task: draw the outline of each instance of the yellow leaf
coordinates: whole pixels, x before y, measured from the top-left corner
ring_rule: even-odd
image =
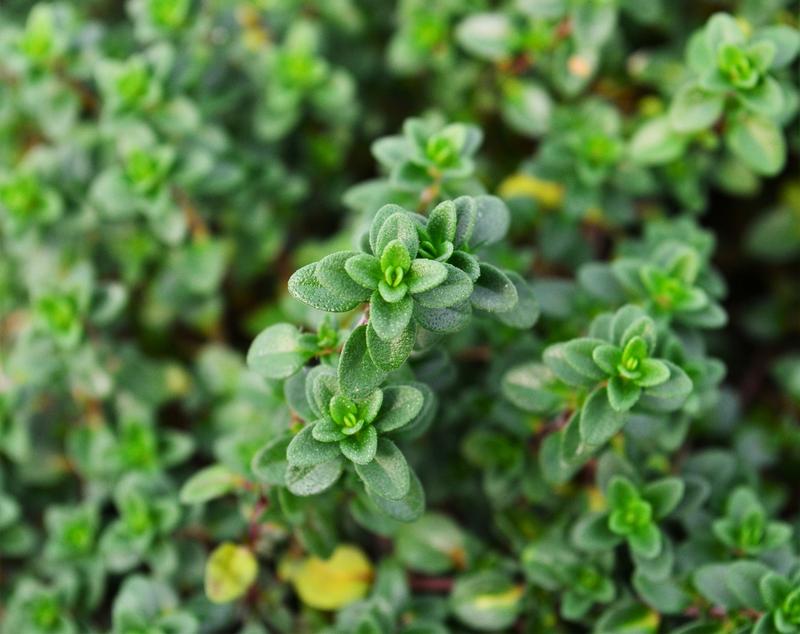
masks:
[[[250,550],[246,547],[229,542],[224,542],[214,550],[207,562],[205,572],[205,591],[209,600],[215,603],[224,603],[232,601],[244,594],[256,578],[258,570],[258,562]]]
[[[491,594],[485,594],[476,596],[474,600],[475,607],[480,610],[489,610],[511,606],[518,602],[524,593],[524,587],[520,585],[515,585],[502,592]]]
[[[368,592],[373,576],[373,567],[363,551],[353,545],[339,545],[328,560],[323,560],[313,556],[305,559],[294,572],[292,579],[296,592],[304,604],[320,610],[335,610],[364,597]]]
[[[531,175],[519,173],[511,176],[504,180],[499,187],[499,193],[502,198],[525,197],[532,198],[546,208],[556,208],[561,205],[564,195],[564,187],[559,183],[538,178]]]
[[[589,510],[593,512],[601,512],[606,510],[606,502],[605,497],[600,489],[595,486],[593,486],[588,489]]]

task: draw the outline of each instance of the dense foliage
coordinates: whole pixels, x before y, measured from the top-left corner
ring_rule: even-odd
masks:
[[[800,634],[800,139],[800,8],[794,0],[150,0],[3,1],[0,5],[0,630],[1,634],[402,633],[492,632],[630,634]]]

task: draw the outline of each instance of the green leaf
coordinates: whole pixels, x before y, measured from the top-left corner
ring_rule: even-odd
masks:
[[[327,418],[322,418],[313,425],[312,436],[318,441],[325,443],[337,442],[344,439],[347,435],[342,431],[342,427],[334,421]]]
[[[633,578],[633,584],[637,592],[649,605],[662,614],[681,614],[691,603],[692,599],[691,595],[681,588],[679,584],[673,579],[654,580],[641,574],[637,571]]]
[[[655,524],[648,524],[635,532],[627,536],[628,542],[632,550],[638,555],[646,559],[650,559],[658,556],[661,550],[663,538],[659,529]]]
[[[760,562],[743,560],[732,563],[728,568],[726,583],[731,592],[742,604],[753,610],[762,611],[767,607],[761,595],[760,588],[760,582],[771,570]]]
[[[561,406],[562,398],[549,388],[556,379],[554,374],[548,367],[540,363],[532,362],[515,367],[504,375],[501,386],[504,395],[515,405],[521,409],[538,414],[546,415],[554,412]]]
[[[592,552],[601,552],[611,550],[622,541],[621,537],[613,533],[608,527],[608,514],[593,514],[583,518],[576,523],[572,531],[572,537],[576,545],[582,549]]]
[[[518,296],[516,288],[509,278],[497,268],[487,263],[480,263],[480,276],[475,284],[470,299],[474,307],[491,313],[502,313],[512,310],[518,302]]]
[[[297,372],[307,361],[312,355],[307,351],[303,350],[301,344],[301,334],[297,328],[290,324],[281,323],[268,327],[258,335],[249,348],[247,355],[247,364],[249,368],[267,378],[274,379],[286,378]]]
[[[748,91],[737,92],[736,96],[739,102],[747,109],[753,112],[758,113],[770,118],[780,118],[783,112],[785,105],[784,93],[782,88],[778,81],[771,77],[765,77],[760,84]]]
[[[424,398],[422,392],[414,387],[406,385],[387,386],[383,391],[384,397],[382,407],[374,424],[378,431],[386,433],[399,429],[415,418],[420,412],[424,404]]]
[[[521,276],[514,272],[510,271],[505,271],[505,275],[510,279],[517,292],[518,300],[511,310],[501,313],[496,314],[496,318],[506,325],[515,328],[522,330],[526,330],[532,328],[538,320],[540,313],[539,303],[531,286]]]
[[[642,490],[642,495],[651,505],[653,509],[653,514],[656,519],[660,519],[671,513],[682,499],[685,487],[683,482],[680,478],[674,477],[666,477],[646,484]]]
[[[369,290],[352,278],[346,270],[346,263],[351,259],[360,255],[352,251],[340,251],[327,256],[318,262],[315,271],[316,277],[324,287],[332,291],[341,298],[360,303],[366,302],[370,295]]]
[[[476,208],[475,225],[469,243],[474,246],[493,244],[503,239],[508,231],[510,224],[510,213],[505,203],[498,196],[483,195],[474,197]]]
[[[732,592],[727,583],[730,572],[728,564],[709,564],[701,567],[693,574],[693,582],[698,591],[713,604],[728,610],[732,610],[745,607],[736,594]]]
[[[405,246],[408,255],[411,260],[416,258],[419,245],[419,240],[416,227],[408,212],[403,211],[391,215],[384,221],[378,233],[375,254],[381,258],[384,251],[391,242],[397,240]]]
[[[581,408],[579,423],[580,435],[585,442],[595,446],[601,445],[611,439],[622,427],[626,420],[625,415],[613,409],[609,401],[608,390],[604,387],[597,387],[589,396]]]
[[[611,606],[597,621],[592,634],[656,634],[659,630],[660,619],[658,614],[642,605],[622,602]]]
[[[338,372],[338,380],[342,390],[349,395],[358,398],[362,398],[371,392],[385,380],[386,373],[374,364],[367,348],[366,336],[367,326],[362,325],[352,331],[344,347],[339,361]]]
[[[437,286],[426,291],[414,294],[414,299],[416,303],[427,308],[451,308],[467,300],[473,292],[473,283],[466,273],[448,263],[443,264],[447,271],[447,278]]]
[[[369,242],[371,250],[375,256],[380,256],[382,250],[378,245],[378,236],[381,229],[388,218],[398,213],[403,214],[409,213],[399,205],[395,204],[386,204],[379,209],[376,213],[371,224],[369,234]]]
[[[377,449],[378,439],[378,435],[374,426],[368,425],[357,433],[347,437],[339,442],[339,447],[343,455],[348,459],[354,463],[363,465],[372,461],[375,457]]]
[[[585,338],[554,344],[546,348],[543,354],[543,361],[562,382],[578,387],[592,387],[605,376],[593,361],[591,354],[595,348],[605,344],[600,340]]]
[[[685,151],[689,140],[673,128],[668,116],[659,116],[644,123],[634,134],[628,146],[628,153],[633,161],[639,165],[646,166],[661,165],[669,163],[679,158]]]
[[[380,261],[381,270],[385,270],[389,268],[399,268],[404,271],[408,270],[411,264],[411,258],[408,250],[401,240],[395,239],[389,242],[381,252]]]
[[[377,452],[373,461],[365,465],[356,464],[356,472],[367,487],[379,496],[394,500],[398,500],[402,498],[408,493],[410,485],[409,467],[403,455],[394,443],[385,438],[379,438]]]
[[[454,245],[458,248],[463,246],[469,242],[474,231],[477,219],[477,205],[474,198],[470,196],[461,196],[454,200],[457,216],[457,225],[454,241]]]
[[[291,295],[302,302],[320,310],[328,312],[346,312],[358,306],[362,301],[340,296],[334,291],[322,285],[316,275],[317,263],[312,263],[301,268],[290,277],[288,284],[288,289]]]
[[[236,489],[241,481],[241,477],[223,465],[217,464],[202,469],[194,474],[182,487],[180,493],[180,501],[185,504],[200,504],[227,494]]]
[[[670,372],[668,366],[660,360],[646,358],[639,361],[639,377],[635,380],[639,386],[647,388],[656,386],[662,384],[668,380],[670,376]]]
[[[430,212],[426,228],[430,236],[438,242],[453,241],[455,237],[457,225],[457,215],[455,203],[448,200],[440,203]]]
[[[310,407],[317,418],[321,418],[325,416],[328,411],[328,407],[331,399],[338,390],[336,373],[334,369],[325,365],[319,365],[310,369],[306,378],[306,383],[305,387],[306,397]]]
[[[446,280],[448,276],[448,268],[442,263],[434,260],[416,259],[411,263],[409,272],[407,277],[408,291],[413,294],[418,294],[432,289],[438,286]]]
[[[407,568],[429,575],[438,575],[446,573],[455,568],[463,568],[466,563],[466,539],[463,531],[451,518],[439,513],[428,513],[411,524],[400,527],[395,536],[396,555]]]
[[[667,412],[676,410],[681,407],[693,390],[693,383],[686,373],[678,366],[671,362],[662,360],[671,373],[668,380],[656,386],[645,389],[638,403],[641,408],[657,412]]]
[[[485,570],[457,578],[450,597],[451,608],[458,620],[468,626],[479,630],[496,632],[505,630],[515,622],[520,611],[524,589],[522,585],[516,584],[504,573],[492,570]]]
[[[278,486],[285,486],[285,473],[288,466],[286,455],[287,449],[293,437],[291,434],[285,434],[271,440],[254,455],[251,464],[251,468],[257,480],[266,484]]]
[[[595,363],[602,371],[611,376],[615,375],[618,371],[617,366],[621,363],[622,357],[622,349],[618,346],[607,344],[596,346],[592,353],[592,358]]]
[[[777,609],[783,602],[786,597],[792,590],[792,585],[786,578],[773,572],[769,572],[762,577],[759,582],[759,591],[765,605],[771,610]]]
[[[205,594],[212,603],[225,603],[235,600],[244,594],[255,580],[258,572],[258,563],[254,555],[247,547],[234,544],[230,542],[224,542],[214,549],[206,563],[205,572]]]
[[[345,270],[352,280],[369,290],[376,290],[382,277],[381,269],[379,260],[374,256],[367,254],[357,254],[349,258],[345,263]]]
[[[782,68],[788,65],[797,55],[800,50],[800,32],[795,28],[782,24],[778,24],[759,28],[754,34],[751,41],[754,43],[765,41],[772,43],[775,53],[771,64],[771,68]]]
[[[459,43],[466,51],[480,59],[491,61],[498,61],[511,56],[514,30],[509,16],[499,13],[475,13],[463,20],[456,29],[456,37]]]
[[[377,368],[388,372],[399,368],[406,360],[413,349],[416,338],[416,323],[411,319],[403,331],[396,339],[386,340],[379,337],[370,323],[368,326],[366,338],[370,357]]]
[[[313,424],[308,424],[292,439],[288,446],[286,455],[289,465],[295,467],[308,467],[327,462],[335,458],[340,454],[336,444],[320,442],[313,437]]]
[[[608,383],[607,388],[608,402],[614,410],[621,413],[630,410],[638,401],[642,391],[641,387],[636,382],[615,375]]]
[[[469,323],[472,312],[471,304],[468,301],[445,308],[428,308],[415,302],[413,315],[415,320],[424,328],[436,333],[451,333],[456,332],[462,329]]]
[[[378,285],[378,292],[380,297],[387,303],[397,303],[404,299],[408,293],[408,286],[404,281],[395,286],[391,286],[382,279]]]
[[[425,495],[421,484],[416,474],[410,470],[410,485],[408,493],[400,499],[396,500],[385,498],[376,494],[372,489],[366,489],[370,499],[375,503],[377,507],[393,519],[403,522],[413,522],[422,516],[425,510]]]
[[[306,496],[318,494],[332,486],[339,478],[343,469],[342,457],[337,455],[334,459],[314,465],[301,467],[290,465],[286,473],[286,485],[290,492],[299,496]]]
[[[784,166],[786,159],[786,147],[784,138],[780,129],[774,122],[760,114],[750,113],[741,113],[731,119],[725,133],[725,140],[732,153],[757,174],[768,176],[777,174]]]
[[[406,330],[411,320],[413,309],[413,301],[409,295],[396,302],[390,303],[385,301],[377,290],[372,296],[370,302],[370,325],[381,340],[392,341],[398,339]]]
[[[709,92],[695,84],[687,84],[678,91],[670,105],[669,116],[670,123],[674,130],[683,133],[688,133],[700,131],[709,128],[715,123],[722,113],[725,98],[724,94]]]

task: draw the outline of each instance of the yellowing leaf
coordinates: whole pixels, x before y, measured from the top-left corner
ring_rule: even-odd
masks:
[[[335,610],[364,597],[368,591],[373,577],[373,567],[363,551],[353,545],[340,545],[335,550],[331,557],[325,560],[313,556],[306,559],[294,572],[292,579],[295,589],[303,603],[314,608],[324,610]]]
[[[258,570],[258,562],[250,550],[246,547],[237,545],[226,541],[214,550],[207,562],[205,572],[205,591],[209,600],[215,603],[225,603],[233,600],[244,594],[256,578]]]
[[[606,510],[606,500],[601,490],[597,487],[590,487],[588,490],[588,495],[589,509],[593,512],[601,512]]]
[[[564,195],[564,187],[560,183],[540,179],[530,175],[520,173],[510,176],[501,183],[499,190],[500,196],[504,198],[523,197],[531,198],[548,208],[556,208],[561,205]]]
[[[477,610],[488,610],[511,606],[518,602],[524,592],[524,587],[520,585],[516,585],[506,590],[493,594],[485,594],[479,595],[474,598],[474,605]]]

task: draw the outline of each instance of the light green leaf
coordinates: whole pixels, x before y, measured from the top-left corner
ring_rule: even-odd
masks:
[[[268,327],[258,335],[249,348],[247,356],[247,363],[249,368],[267,378],[274,379],[280,379],[289,377],[299,370],[306,362],[312,356],[310,352],[303,350],[301,344],[301,334],[297,328],[290,324],[282,323]]]
[[[724,102],[724,95],[720,93],[712,93],[694,84],[687,84],[678,91],[670,105],[669,116],[670,123],[675,131],[682,133],[688,133],[695,132],[709,128],[715,123],[722,113]]]
[[[741,113],[731,119],[725,133],[725,140],[732,153],[755,172],[761,175],[770,176],[779,172],[785,164],[786,158],[786,144],[780,128],[772,121],[762,115],[751,113]]]
[[[223,465],[217,464],[202,469],[194,474],[182,487],[180,493],[180,501],[185,504],[199,504],[224,495],[234,490],[242,480],[240,476]]]

